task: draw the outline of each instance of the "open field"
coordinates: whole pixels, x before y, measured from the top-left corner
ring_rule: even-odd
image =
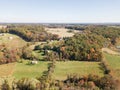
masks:
[[[112,55],[104,53],[104,55],[109,65],[109,66],[114,72],[115,77],[120,79],[120,56],[114,55]]]
[[[19,79],[19,78],[26,77],[31,78],[40,77],[41,76],[43,72],[47,70],[47,66],[48,62],[44,62],[42,61],[35,65],[28,65],[28,61],[24,61],[23,63],[16,63],[15,69],[13,75],[14,76]]]
[[[99,62],[84,62],[80,61],[82,62],[78,61],[68,61],[66,62],[57,62],[56,64],[55,73],[54,74],[56,79],[58,79],[62,80],[66,79],[68,74],[77,74],[82,76],[83,75],[94,74],[99,76],[103,76],[103,72],[100,68]]]
[[[13,48],[18,48],[24,46],[26,43],[26,41],[25,41],[18,36],[16,35],[6,33],[2,36],[0,36],[0,44],[6,43],[5,44],[10,48],[15,47]]]
[[[61,28],[46,28],[45,30],[50,33],[59,35],[59,37],[71,37],[75,34],[73,33],[77,33],[81,31],[73,30],[73,32],[69,32],[68,33],[69,29]]]
[[[23,63],[12,63],[0,65],[0,77],[13,76],[18,79],[22,78],[23,77],[33,78],[38,77],[42,75],[43,71],[46,71],[47,70],[47,66],[48,62],[46,62],[40,61],[38,64],[34,65],[28,65],[28,61],[23,61]]]
[[[55,78],[61,80],[66,79],[67,75],[69,74],[73,74],[75,73],[81,75],[95,74],[96,75],[103,76],[103,71],[101,70],[100,69],[99,63],[97,62],[81,62],[73,61],[70,61],[66,62],[57,62],[56,64],[54,76]],[[1,77],[3,75],[11,75],[18,79],[22,78],[23,77],[33,78],[41,76],[43,72],[47,70],[47,64],[50,62],[41,61],[36,65],[28,65],[28,61],[23,61],[23,63],[17,63],[11,64],[7,64],[7,68],[6,69],[5,66],[6,68],[6,64],[4,65],[0,65],[0,69],[4,67],[5,69],[7,70],[5,70],[3,69],[2,73],[0,72]],[[12,73],[9,72],[11,71]]]

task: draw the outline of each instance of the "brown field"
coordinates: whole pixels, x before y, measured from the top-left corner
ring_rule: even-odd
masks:
[[[59,35],[59,37],[72,37],[74,34],[75,33],[81,32],[80,31],[74,30],[72,30],[74,31],[70,33],[69,31],[68,33],[69,29],[61,28],[45,28],[46,31],[50,33]]]
[[[10,64],[6,64],[0,65],[0,77],[9,76],[11,76],[13,74],[15,66],[15,63],[8,63]]]
[[[102,48],[102,51],[112,55],[120,55],[120,53],[119,53],[108,48]]]

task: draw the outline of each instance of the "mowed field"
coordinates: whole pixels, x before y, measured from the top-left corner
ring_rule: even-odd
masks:
[[[72,61],[68,61],[66,62],[57,62],[56,65],[54,75],[55,78],[61,80],[66,79],[68,74],[73,74],[84,75],[93,74],[97,75],[102,76],[104,75],[102,70],[100,69],[99,62],[82,62]],[[5,76],[3,75],[9,76],[13,76],[18,79],[25,77],[32,78],[40,77],[41,76],[43,72],[47,70],[47,64],[50,62],[43,61],[39,61],[38,64],[34,65],[28,65],[28,61],[23,61],[23,63],[13,63],[13,65],[11,64],[7,64],[7,68],[6,65],[0,65],[0,70],[2,66],[2,74],[0,71],[0,76]]]
[[[43,72],[47,70],[47,66],[48,62],[42,61],[38,62],[38,64],[34,65],[29,65],[28,62],[30,61],[23,61],[23,63],[16,63],[16,65],[14,71],[13,76],[18,79],[25,77],[32,78],[40,77],[41,76]]]
[[[8,48],[15,48],[24,47],[22,46],[26,45],[26,41],[25,41],[18,36],[11,34],[6,33],[2,36],[0,36],[0,44],[4,44],[3,43],[7,45]]]
[[[115,77],[120,79],[120,56],[116,55],[112,55],[105,53],[104,54],[104,55],[108,63],[110,68],[112,69],[114,73],[112,73],[116,76]]]
[[[82,76],[84,75],[85,76],[90,74],[97,75],[101,77],[105,74],[102,73],[104,73],[100,68],[99,62],[90,62],[76,61],[69,61],[65,62],[58,62],[57,61],[55,70],[54,74],[56,79],[63,80],[67,78],[67,75],[72,74],[76,74]]]

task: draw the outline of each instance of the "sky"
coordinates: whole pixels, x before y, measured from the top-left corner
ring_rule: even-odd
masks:
[[[120,23],[120,0],[0,0],[0,22],[7,22],[7,23],[11,22],[16,23],[14,22],[21,23],[59,23]]]

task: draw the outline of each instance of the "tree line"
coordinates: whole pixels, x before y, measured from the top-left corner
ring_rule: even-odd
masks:
[[[85,31],[90,33],[94,33],[98,35],[100,35],[107,39],[107,41],[110,41],[112,45],[114,45],[118,42],[116,41],[119,37],[120,39],[120,28],[113,27],[107,26],[99,26],[94,25],[86,27]]]
[[[19,36],[25,40],[30,42],[30,41],[34,42],[32,41],[36,42],[41,41],[53,40],[58,39],[58,35],[49,33],[45,31],[44,27],[40,25],[12,25],[14,26],[11,25],[9,26],[7,27],[9,28],[4,29],[0,29],[0,33],[9,33],[14,34]]]

